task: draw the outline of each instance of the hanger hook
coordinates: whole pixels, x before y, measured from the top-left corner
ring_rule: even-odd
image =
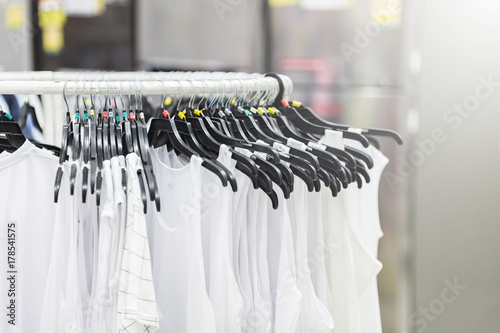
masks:
[[[142,85],[143,81],[142,78],[141,78],[138,83],[139,85],[139,110],[142,111],[143,109],[143,103],[142,101],[143,97],[142,90],[143,92]],[[142,76],[142,72],[140,75]]]
[[[261,90],[262,92],[262,87],[260,82],[258,78],[253,78],[255,81],[257,88],[255,95],[254,94],[253,99],[255,99],[255,101],[254,103],[259,107],[260,99],[262,95]]]
[[[221,79],[220,82],[222,90],[222,95],[220,99],[219,100],[219,104],[223,106],[224,100],[226,97],[226,90],[225,83],[224,79]]]
[[[122,93],[123,95],[123,82],[125,81],[117,81],[120,82],[120,93],[119,95],[123,109],[126,110],[126,109],[123,98]]]
[[[224,88],[222,84],[222,81],[218,79],[218,80],[215,81],[216,87],[217,89],[217,93],[213,107],[216,107],[219,102],[223,97]],[[219,92],[219,88],[220,86],[220,90]]]
[[[198,103],[197,105],[197,109],[200,109],[200,106],[205,98],[206,101],[205,95],[209,93],[208,84],[206,81],[202,80],[199,82],[201,82],[205,85],[206,89],[205,94],[202,94],[202,98],[201,99]],[[206,107],[206,102],[205,104],[205,109]]]
[[[252,86],[250,88],[250,85],[247,93],[251,96],[251,97],[249,101],[246,103],[249,105],[251,105],[251,103],[253,100],[255,96],[254,86],[255,80],[254,78],[248,78],[248,80],[251,80]]]
[[[163,87],[163,93],[161,101],[161,109],[163,109],[165,100],[166,98],[166,87],[163,81],[159,78],[157,78],[157,81],[161,83]]]
[[[66,81],[63,87],[63,98],[67,108],[67,112],[68,114],[70,113],[69,108],[69,106],[67,101],[66,92],[65,94],[66,90],[66,87],[69,81]]]
[[[161,115],[164,109],[164,102],[166,97],[167,91],[164,81],[159,78],[157,80],[162,84],[163,88],[163,93],[164,93],[162,97],[160,111],[160,115]],[[170,116],[168,112],[167,113],[167,117],[170,118]]]
[[[243,100],[244,101],[247,95],[246,86],[241,78],[236,79],[239,81],[242,87],[243,92],[237,100],[235,104],[237,105],[235,106],[240,106],[241,104],[239,103]]]
[[[184,90],[182,82],[182,80],[178,80],[180,87],[179,85],[181,92],[181,96],[178,102],[177,107],[177,111],[179,111],[181,102],[184,96]]]
[[[83,87],[81,91],[80,88],[80,84],[82,81],[80,78],[76,83],[76,90],[75,107],[75,112],[79,113],[80,112],[79,107],[79,98],[82,92],[83,92]]]
[[[219,91],[217,82],[213,80],[210,80],[211,83],[212,81],[215,86],[215,90],[216,89],[214,98],[211,100],[208,106],[208,108],[212,108],[212,107],[214,104],[218,95]],[[208,85],[208,81],[207,79],[207,83]]]
[[[230,79],[230,83],[232,87],[233,91],[233,95],[232,93],[231,98],[226,101],[226,108],[230,108],[231,105],[233,101],[236,97],[237,93],[236,90],[236,86],[235,81],[234,79]]]
[[[116,81],[112,81],[113,92],[112,97],[113,95],[113,102],[112,106],[117,109],[116,94],[116,87],[115,85]]]
[[[189,101],[188,106],[190,108],[194,108],[194,101],[196,94],[196,86],[192,81],[191,79],[187,81],[193,86],[193,93]]]

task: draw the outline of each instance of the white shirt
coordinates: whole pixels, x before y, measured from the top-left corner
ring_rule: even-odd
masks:
[[[0,325],[0,332],[37,332],[40,326],[44,292],[51,253],[52,237],[56,212],[53,195],[54,189],[54,178],[58,164],[56,157],[26,141],[23,145],[11,154],[4,152],[0,153],[0,246],[4,251],[0,259],[0,265],[3,271],[0,287],[2,291],[0,298],[0,302],[4,311]],[[12,318],[7,316],[7,306],[15,301],[15,326],[8,323]],[[7,280],[11,275],[15,275],[13,279]],[[17,273],[8,273],[10,270]],[[13,295],[10,290],[15,291]]]
[[[131,153],[126,156],[128,181],[127,194],[127,212],[124,243],[124,248],[121,267],[117,306],[117,327],[120,332],[155,332],[159,327],[159,317],[157,311],[157,304],[153,281],[150,250],[147,231],[145,215],[143,211],[139,181],[137,172],[141,167],[139,158],[135,153]]]

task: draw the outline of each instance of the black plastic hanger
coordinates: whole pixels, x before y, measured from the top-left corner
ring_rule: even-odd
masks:
[[[88,115],[86,108],[84,109],[83,130],[82,148],[83,154],[83,162],[84,162],[82,170],[82,202],[85,203],[86,201],[88,189],[89,169],[88,165],[90,158],[90,129]]]
[[[308,107],[301,106],[296,108],[296,109],[303,117],[311,122],[322,125],[327,126],[335,130],[342,130],[345,138],[352,139],[348,133],[354,133],[347,131],[350,126],[332,123],[324,120],[320,118]],[[374,136],[387,137],[392,139],[396,141],[400,145],[404,144],[402,138],[400,134],[394,131],[385,129],[368,128],[360,130],[364,136]]]
[[[59,164],[58,169],[56,173],[54,188],[54,202],[57,203],[60,190],[62,185],[63,169],[63,165],[67,158],[68,146],[71,145],[71,140],[69,136],[70,135],[72,123],[71,122],[71,117],[65,93],[65,89],[68,81],[63,85],[63,97],[67,108],[66,117],[66,121],[63,126],[62,132],[61,143],[61,150],[59,158]],[[1,125],[0,127],[0,131],[2,131]]]
[[[175,125],[175,121],[171,118],[165,119],[152,119],[149,128],[148,137],[155,137],[157,134],[157,132],[166,132],[168,135],[169,142],[176,151],[189,157],[193,155],[197,155],[197,153],[184,143]],[[218,176],[221,181],[223,186],[227,186],[228,177],[225,171],[216,164],[204,157],[202,165],[203,166],[213,172]]]
[[[111,152],[110,135],[108,113],[106,109],[103,109],[102,116],[102,139],[103,147],[102,145],[104,156],[104,160],[109,161],[111,158]]]
[[[210,150],[213,152],[218,154],[220,149],[221,143],[217,142],[211,135],[206,128],[202,120],[195,117],[190,117],[185,119],[190,121],[187,123],[193,132],[191,132],[191,135],[198,137],[200,142]],[[237,161],[236,165],[235,167],[249,177],[256,188],[258,182],[258,178],[257,180],[259,174],[257,164],[250,158],[228,146],[231,153],[231,158]],[[197,131],[192,127],[192,123],[197,124]]]
[[[371,136],[368,135],[366,136],[371,145],[375,147],[376,149],[380,150],[380,144],[377,139],[376,139]]]
[[[287,165],[282,161],[281,161],[274,165],[281,171],[283,178],[283,180],[288,186],[290,193],[293,192],[294,188],[294,176],[293,172],[289,166]]]
[[[289,198],[290,191],[293,191],[293,173],[290,168],[285,165],[281,162],[276,162],[276,158],[274,159],[267,155],[266,156],[265,163],[269,157],[269,160],[275,164],[269,167],[266,163],[264,168],[268,167],[268,172],[270,172],[276,176],[277,174],[274,170],[278,170],[285,173],[285,175],[282,174],[282,179],[280,183],[276,182],[282,189],[284,193],[285,198]],[[229,121],[229,124],[234,124],[234,131],[238,133],[238,136],[244,140],[247,143],[251,144],[248,138],[245,134],[240,120],[235,117],[234,116],[233,112],[226,108],[224,114],[218,113],[222,120]],[[260,145],[261,147],[265,147],[269,150],[265,150],[266,152],[273,149],[267,144],[254,143]],[[245,110],[240,107],[237,107],[241,113]],[[259,159],[260,164],[264,163],[264,159],[262,157],[260,161]],[[279,181],[276,177],[275,180]],[[264,150],[263,148],[258,150]],[[263,165],[260,167],[264,167]]]
[[[340,170],[341,164],[338,158],[332,151],[317,149],[309,145],[310,139],[305,138],[297,131],[293,127],[286,118],[278,114],[274,119],[284,134],[291,138],[301,142],[307,146],[307,151],[311,152],[320,159],[320,165],[329,164],[335,170]]]
[[[132,138],[133,150],[141,160],[141,167],[137,171],[138,180],[140,184],[141,192],[141,198],[143,203],[143,207],[145,214],[147,211],[147,192],[149,189],[151,201],[157,198],[156,207],[158,211],[160,209],[159,194],[156,190],[155,184],[156,180],[153,180],[151,176],[151,170],[145,170],[143,166],[147,165],[148,149],[147,142],[143,142],[145,141],[143,136],[142,125],[140,118],[141,113],[138,104],[139,98],[135,94],[135,112],[129,104],[129,115],[130,131]],[[146,188],[145,179],[146,178],[148,188]]]
[[[235,178],[233,174],[221,163],[216,159],[217,157],[212,153],[204,149],[200,142],[198,140],[193,129],[192,130],[191,124],[185,121],[181,120],[175,120],[175,124],[178,131],[182,136],[187,144],[200,156],[210,160],[220,168],[224,170],[227,176],[229,182],[232,188],[233,192],[237,192],[237,183]]]
[[[0,119],[5,119],[0,121],[0,133],[5,135],[7,140],[11,147],[16,149],[20,147],[26,140],[18,123],[12,121],[12,117],[0,110]]]
[[[362,163],[358,161],[358,171],[359,175],[363,176],[363,179],[364,177],[366,183],[370,183],[370,177],[368,173],[362,164]]]
[[[161,206],[159,191],[155,175],[154,174],[153,168],[149,151],[149,145],[147,133],[147,126],[145,121],[145,117],[144,113],[142,109],[142,95],[140,99],[141,103],[140,107],[137,104],[137,97],[136,100],[136,119],[135,121],[138,141],[139,151],[141,159],[150,199],[150,200],[155,202],[156,210],[160,212]]]
[[[102,183],[102,176],[103,162],[105,158],[105,155],[103,147],[103,121],[102,116],[100,112],[98,112],[96,120],[96,157],[97,165],[95,177],[95,184],[96,204],[99,208],[100,204]]]
[[[344,126],[344,128],[336,128],[335,124],[331,125],[326,123],[320,124],[314,123],[305,118],[293,107],[291,107],[287,101],[283,99],[284,91],[284,85],[282,80],[276,73],[269,73],[264,76],[274,78],[278,81],[279,91],[273,105],[283,112],[286,117],[290,119],[293,124],[300,130],[310,134],[324,135],[325,129],[335,129],[344,130],[344,138],[348,138],[359,141],[364,147],[368,147],[369,143],[367,139],[364,136],[357,133],[347,131],[348,126]]]
[[[128,116],[126,110],[123,110],[122,133],[123,132],[124,133],[125,141],[125,147],[126,149],[124,153],[127,154],[134,152],[134,147],[132,137],[131,123],[128,118]]]
[[[303,180],[306,183],[308,191],[310,192],[314,191],[314,182],[309,173],[305,171],[306,170],[293,164],[290,164],[290,168],[296,176]]]
[[[285,198],[289,198],[290,194],[290,187],[283,180],[283,176],[279,168],[274,164],[269,162],[266,158],[257,155],[252,155],[252,159],[259,165],[261,171],[263,171],[269,176],[272,181],[280,187],[283,191]]]
[[[346,145],[345,147],[345,151],[349,153],[356,158],[363,161],[367,166],[370,170],[373,167],[374,163],[372,158],[371,157],[371,156],[364,152],[355,148],[350,147]]]
[[[75,111],[75,114],[73,122],[72,143],[72,161],[78,161],[80,157],[81,148],[80,141],[80,129],[81,125],[80,120],[80,113],[78,107]],[[74,191],[76,183],[76,178],[78,170],[76,163],[71,163],[70,170],[70,195],[74,195]],[[77,97],[77,105],[78,103],[78,95]]]
[[[280,153],[280,158],[284,161],[290,163],[290,168],[295,175],[304,180],[305,175],[309,178],[306,182],[307,184],[311,184],[311,186],[315,186],[313,184],[318,177],[317,173],[317,169],[313,166],[306,160],[291,154],[284,153]],[[305,173],[296,171],[304,170]],[[298,168],[292,168],[296,166]]]
[[[29,99],[27,96],[24,101],[24,103],[20,110],[20,117],[19,122],[18,122],[21,129],[23,129],[26,127],[27,119],[28,115],[31,115],[33,122],[34,126],[41,132],[39,133],[43,133],[43,130],[39,123],[36,113],[35,108],[30,105],[29,103]]]
[[[90,98],[91,99],[91,103],[89,115],[89,124],[90,146],[90,182],[91,194],[94,194],[96,182],[97,164],[97,120],[95,114],[93,99],[92,94]]]

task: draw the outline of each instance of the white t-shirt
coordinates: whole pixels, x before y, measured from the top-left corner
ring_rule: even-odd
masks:
[[[37,332],[40,324],[43,299],[51,251],[53,230],[56,211],[53,197],[54,187],[54,178],[58,165],[57,158],[37,148],[27,141],[12,154],[3,151],[0,155],[0,245],[4,252],[0,259],[0,263],[3,273],[0,283],[1,290],[0,303],[4,312],[0,325],[0,332]],[[15,325],[11,325],[7,321],[14,320]],[[15,310],[7,309],[8,306],[15,307]],[[12,317],[5,314],[13,313]],[[17,273],[7,273],[12,271]]]
[[[171,165],[168,158],[159,158],[165,148],[161,148],[157,150],[150,149],[151,156],[160,192],[161,204],[161,213],[154,210],[150,214],[154,217],[149,220],[150,228],[153,232],[152,238],[153,266],[153,277],[160,313],[160,332],[207,332],[212,333],[216,331],[214,312],[206,288],[201,236],[201,193],[202,159],[193,155],[188,164],[177,168]]]
[[[159,319],[151,264],[151,259],[145,215],[143,211],[143,206],[138,176],[138,172],[142,167],[139,157],[135,153],[131,153],[126,156],[128,181],[127,192],[127,212],[124,243],[124,248],[121,266],[120,281],[117,304],[117,318],[116,323],[119,330],[127,332],[156,332],[159,327]]]

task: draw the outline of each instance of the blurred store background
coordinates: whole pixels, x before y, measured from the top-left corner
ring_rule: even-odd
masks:
[[[360,127],[379,127],[392,129],[403,135],[406,144],[398,147],[392,140],[381,141],[382,152],[391,159],[380,186],[380,212],[384,235],[379,246],[379,259],[385,266],[378,277],[384,333],[425,332],[500,332],[500,150],[500,91],[500,46],[497,35],[500,30],[500,3],[488,1],[372,0],[97,0],[0,0],[0,70],[56,70],[60,69],[190,71],[201,70],[263,72],[279,72],[290,76],[294,82],[294,98],[310,105],[322,117]],[[452,302],[442,296],[450,285],[466,286],[456,291]],[[474,98],[482,88],[484,99]],[[435,139],[436,130],[442,135]]]

